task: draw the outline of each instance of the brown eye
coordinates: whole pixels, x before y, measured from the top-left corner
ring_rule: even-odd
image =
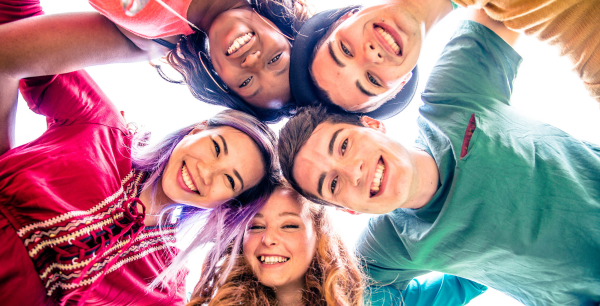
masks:
[[[343,142],[341,148],[341,150],[342,156],[345,152],[347,147],[348,141],[348,139],[345,139]]]
[[[220,147],[216,141],[212,140],[212,142],[213,142],[217,158],[218,156],[219,158],[220,151]]]
[[[269,64],[275,63],[276,62],[281,58],[282,54],[283,53],[281,53],[277,55],[271,59],[268,63]]]
[[[352,54],[350,52],[343,43],[340,42],[341,50],[348,56],[352,57]]]
[[[248,78],[238,87],[241,88],[247,86],[249,82],[250,82],[253,77],[252,76]]]
[[[338,177],[336,177],[332,180],[331,184],[330,189],[331,187],[331,193],[333,194],[337,185]]]
[[[382,86],[371,74],[367,73],[367,77],[369,81],[369,82],[378,87],[381,87]]]
[[[232,177],[226,174],[225,176],[226,176],[230,184],[233,191],[235,191],[235,182]]]

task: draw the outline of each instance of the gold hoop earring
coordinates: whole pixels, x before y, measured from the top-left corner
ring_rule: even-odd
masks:
[[[221,86],[217,81],[212,75],[204,62],[203,56],[207,58],[208,58],[207,55],[202,52],[199,52],[199,56],[201,64],[205,71],[217,87],[225,93],[229,93],[229,91],[226,87],[226,85]]]
[[[280,30],[276,27],[272,25],[267,21],[253,8],[254,13],[256,13],[259,17],[262,20],[273,29],[280,34],[289,40],[293,41],[294,39],[294,38],[288,35],[287,35]]]

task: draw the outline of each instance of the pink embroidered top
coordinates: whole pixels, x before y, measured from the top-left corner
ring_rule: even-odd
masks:
[[[46,116],[47,130],[36,140],[11,150],[0,156],[0,264],[0,305],[73,305],[82,301],[87,305],[181,305],[186,302],[183,281],[165,284],[164,289],[155,289],[147,292],[147,286],[174,257],[175,225],[159,228],[143,226],[144,212],[137,209],[138,195],[145,175],[132,170],[130,150],[131,136],[121,115],[86,72],[78,71],[66,74],[21,80],[20,89],[25,101],[34,112]],[[5,0],[0,6],[0,23],[43,13],[38,0]]]
[[[0,157],[0,236],[3,242],[0,246],[0,260],[4,263],[0,269],[0,298],[9,305],[36,305],[58,301],[62,305],[73,305],[85,296],[87,305],[172,305],[184,303],[183,284],[168,284],[164,290],[156,290],[146,293],[146,286],[165,266],[172,258],[170,246],[174,241],[175,226],[164,228],[144,228],[144,213],[136,209],[143,174],[132,171],[130,157],[131,137],[119,113],[85,72],[80,71],[67,74],[30,79],[22,83],[20,88],[31,109],[47,117],[48,130],[36,140],[11,150]],[[89,295],[85,295],[91,284],[94,288]]]
[[[191,34],[195,31],[185,22],[166,9],[154,0],[150,0],[143,9],[133,16],[127,16],[121,4],[121,0],[89,0],[90,4],[103,15],[118,25],[139,36],[150,39],[182,34],[187,35]],[[162,0],[182,17],[187,18],[187,10],[192,0]]]

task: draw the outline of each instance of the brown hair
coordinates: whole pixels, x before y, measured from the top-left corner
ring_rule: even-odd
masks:
[[[312,194],[301,189],[299,185],[293,176],[293,171],[295,159],[297,155],[319,124],[326,122],[333,123],[345,123],[359,126],[363,126],[361,122],[358,114],[332,112],[327,108],[323,106],[310,106],[308,107],[300,108],[295,116],[291,118],[280,131],[278,142],[278,153],[281,170],[284,177],[295,190],[310,201],[323,205],[339,207],[338,205],[325,201]]]
[[[343,242],[340,236],[334,231],[325,208],[308,201],[297,193],[293,192],[297,200],[308,207],[317,237],[317,249],[311,265],[305,275],[305,286],[303,292],[303,302],[307,305],[363,306],[364,277],[359,267],[356,257]],[[205,305],[277,305],[277,302],[274,289],[261,284],[254,275],[251,268],[241,253],[231,255],[232,245],[229,246],[227,255],[223,258],[220,269],[213,269],[214,273],[210,277],[210,282],[205,286],[195,288],[188,306]],[[234,260],[234,267],[227,276],[223,275],[225,264],[230,260]],[[281,188],[293,191],[289,186],[282,184]],[[203,270],[207,270],[205,260]],[[218,285],[224,277],[223,285]]]

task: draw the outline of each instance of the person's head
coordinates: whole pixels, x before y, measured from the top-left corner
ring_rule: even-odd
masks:
[[[171,134],[164,140],[148,150],[143,150],[133,155],[132,162],[136,169],[149,172],[150,176],[143,188],[152,188],[155,199],[166,195],[170,202],[202,208],[211,208],[234,199],[242,203],[247,203],[263,195],[276,180],[278,168],[274,144],[275,136],[271,129],[249,114],[232,110],[226,110],[206,121],[183,128]]]
[[[385,127],[380,121],[364,116],[329,113],[322,107],[308,107],[298,111],[297,115],[290,119],[280,132],[278,146],[279,159],[283,175],[298,192],[309,199],[320,204],[346,208],[359,212],[378,214],[387,213],[407,203],[417,195],[419,174],[417,170],[413,154],[413,149],[409,149],[385,135]]]
[[[289,83],[289,70],[291,42],[294,33],[293,27],[307,18],[307,8],[303,1],[285,1],[255,0],[249,5],[224,11],[216,17],[205,35],[202,31],[185,37],[167,57],[170,64],[184,76],[185,81],[194,95],[202,100],[251,113],[264,121],[274,122],[289,114],[292,98]]]
[[[305,305],[333,305],[343,301],[345,305],[362,305],[363,279],[355,258],[332,227],[325,207],[312,203],[301,196],[286,184],[276,189],[266,202],[250,219],[243,235],[242,245],[238,254],[230,248],[228,260],[233,260],[234,268],[226,275],[222,274],[216,275],[212,283],[217,283],[217,278],[223,279],[223,286],[196,287],[191,305],[199,305],[210,301],[209,305],[230,304],[255,305],[276,305],[280,293],[291,291],[300,292]]]
[[[306,105],[315,104],[308,100],[317,100],[321,103],[350,112],[366,114],[376,118],[385,119],[397,114],[409,103],[415,93],[417,80],[416,65],[420,53],[422,29],[419,22],[398,4],[387,4],[363,8],[349,7],[332,12],[323,12],[309,19],[303,26],[298,37],[309,32],[315,34],[306,38],[306,34],[295,45],[292,55],[292,91],[299,104]],[[387,104],[385,112],[374,112],[382,106]]]

